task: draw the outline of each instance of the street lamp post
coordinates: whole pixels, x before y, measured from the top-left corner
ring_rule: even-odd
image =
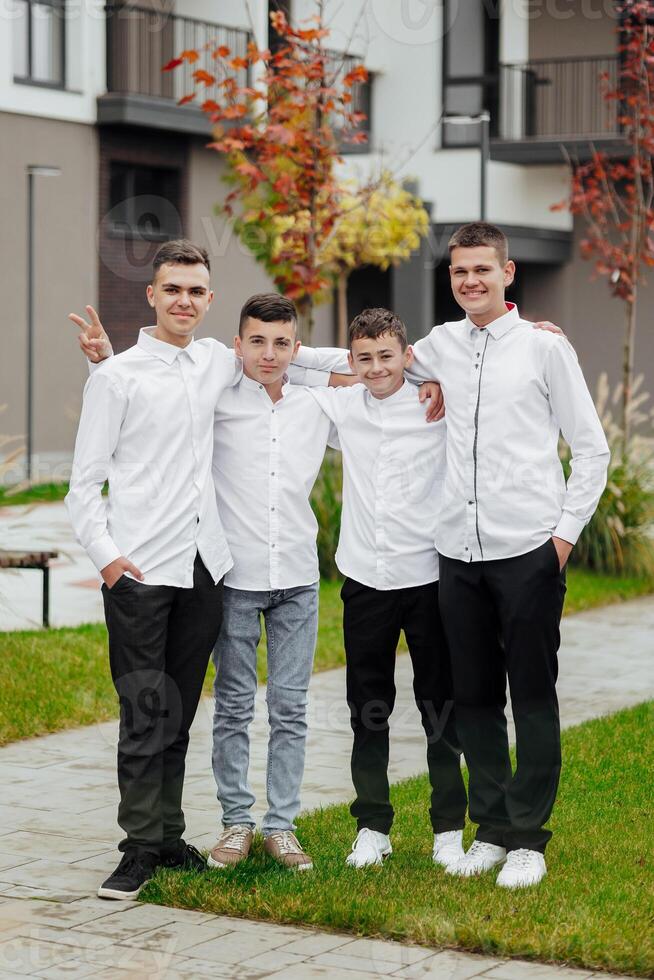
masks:
[[[33,474],[32,465],[34,434],[33,400],[34,346],[34,178],[38,176],[53,177],[61,175],[61,170],[56,167],[28,165],[26,169],[27,179],[27,221],[28,231],[27,254],[27,392],[26,476],[27,481],[31,482]]]
[[[443,116],[443,124],[466,125],[476,124],[481,126],[480,185],[480,219],[485,222],[487,215],[487,186],[488,164],[490,156],[490,114],[486,109],[476,115],[468,115],[456,114]]]

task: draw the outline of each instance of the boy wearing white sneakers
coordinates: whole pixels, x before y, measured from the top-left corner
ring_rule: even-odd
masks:
[[[453,714],[449,660],[438,609],[438,556],[433,545],[445,456],[445,423],[427,424],[416,388],[403,379],[412,357],[403,323],[387,309],[368,309],[351,323],[349,364],[361,384],[337,388],[310,388],[310,392],[335,426],[343,455],[343,509],[336,564],[346,579],[342,588],[348,700],[354,738],[351,763],[356,798],[350,809],[359,831],[346,863],[356,868],[379,863],[393,851],[389,835],[393,819],[388,780],[389,720],[395,701],[394,671],[400,631],[404,630],[414,671],[414,692],[427,740],[427,758],[431,787],[430,817],[434,832],[433,861],[447,868],[463,856],[462,835],[467,804]]]
[[[575,354],[567,340],[533,328],[504,297],[516,273],[503,232],[495,226],[480,221],[458,229],[449,241],[452,294],[467,315],[463,320],[438,326],[415,344],[411,375],[417,380],[436,379],[441,383],[447,410],[447,467],[436,537],[441,572],[440,605],[451,654],[458,731],[469,771],[470,817],[478,826],[475,843],[451,873],[468,877],[502,865],[496,884],[509,889],[537,884],[546,873],[544,852],[552,833],[545,828],[556,797],[561,763],[558,704],[555,687],[558,669],[559,624],[565,591],[565,566],[575,541],[593,514],[604,487],[609,454],[607,443]],[[517,769],[511,769],[505,712],[507,675],[516,730]],[[557,450],[560,431],[572,449],[572,471],[566,486]]]

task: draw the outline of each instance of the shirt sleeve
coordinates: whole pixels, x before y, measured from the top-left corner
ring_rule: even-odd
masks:
[[[327,442],[329,447],[337,451],[341,451],[341,447],[338,430],[336,426],[332,423],[330,427],[328,438]]]
[[[348,350],[339,348],[312,348],[302,344],[294,360],[294,364],[300,367],[328,373],[353,374],[348,362]]]
[[[320,406],[323,412],[330,420],[332,424],[332,429],[337,429],[342,422],[347,411],[347,407],[350,402],[351,394],[358,386],[342,388],[319,387],[309,388],[310,393]]]
[[[428,336],[422,338],[412,345],[413,353],[413,359],[410,367],[405,372],[405,376],[408,380],[418,384],[427,381],[439,381],[441,367],[437,341],[439,327],[434,327]]]
[[[295,362],[291,362],[287,371],[289,382],[293,385],[299,385],[307,387],[328,387],[331,373],[332,372],[302,367]]]
[[[571,473],[567,483],[562,514],[553,535],[574,545],[582,531],[593,515],[607,481],[607,471],[610,455],[608,444],[575,352],[568,342],[559,340],[549,348],[545,365],[545,378],[549,393],[551,408],[563,436],[571,450]]]
[[[122,554],[107,529],[107,500],[102,495],[102,488],[109,474],[111,459],[116,448],[127,407],[127,399],[113,378],[105,372],[92,373],[85,386],[81,416],[76,440],[69,491],[65,499],[66,506],[76,538],[99,571]]]

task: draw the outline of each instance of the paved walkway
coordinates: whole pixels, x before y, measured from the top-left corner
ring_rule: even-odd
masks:
[[[57,980],[65,978],[181,978],[218,977],[352,980],[384,976],[464,980],[479,975],[495,980],[552,980],[563,977],[589,978],[593,971],[573,970],[413,946],[132,903],[107,903],[93,897],[99,881],[115,866],[117,841],[115,765],[116,724],[112,722],[6,746],[0,754],[0,979],[32,976]],[[569,617],[562,624],[560,696],[563,725],[569,726],[654,696],[654,598]],[[350,740],[342,669],[319,674],[313,679],[309,709],[310,731],[302,802],[307,809],[350,798],[349,759]],[[219,818],[210,766],[211,701],[204,700],[193,728],[184,800],[189,839],[203,848],[214,841]],[[417,712],[412,701],[408,657],[398,659],[398,698],[392,721],[391,780],[424,771],[424,749]],[[251,784],[259,800],[264,797],[266,727],[263,695],[260,691],[252,734]],[[88,569],[78,555],[76,574],[59,582],[68,617],[76,614],[75,589],[87,592]],[[44,533],[56,531],[62,507],[56,505],[28,514],[30,525],[37,516]]]

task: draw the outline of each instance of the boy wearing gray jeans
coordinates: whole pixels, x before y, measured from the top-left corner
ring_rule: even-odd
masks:
[[[306,388],[289,384],[286,372],[297,349],[295,309],[292,302],[276,294],[252,296],[242,309],[235,350],[243,359],[243,379],[220,398],[215,417],[213,469],[218,508],[235,565],[225,580],[223,626],[213,655],[216,668],[213,743],[213,765],[224,828],[207,860],[211,867],[232,866],[248,856],[256,825],[250,810],[256,800],[248,785],[249,743],[248,727],[253,718],[257,686],[256,653],[261,634],[261,615],[266,624],[268,669],[266,698],[270,725],[266,786],[268,809],[262,823],[265,851],[285,867],[308,871],[313,865],[294,834],[305,756],[307,695],[317,634],[319,573],[316,546],[317,524],[308,499],[319,470],[331,430],[330,422]]]

